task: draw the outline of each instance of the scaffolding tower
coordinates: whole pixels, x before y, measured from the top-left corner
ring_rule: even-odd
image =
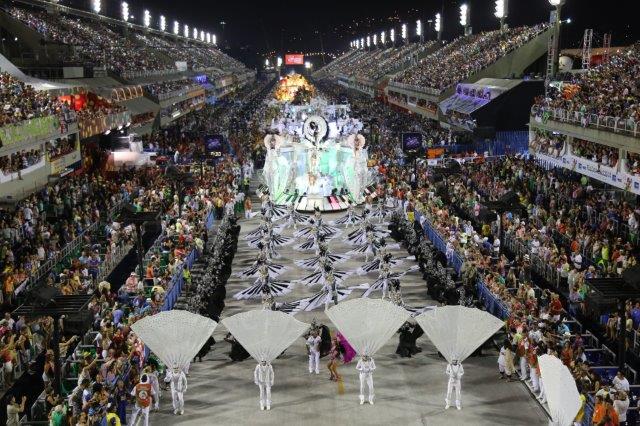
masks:
[[[606,64],[610,62],[611,48],[611,33],[606,33],[603,37],[603,45],[602,64]]]
[[[590,69],[591,65],[592,51],[593,29],[585,29],[583,40],[582,59],[582,69],[586,70]]]

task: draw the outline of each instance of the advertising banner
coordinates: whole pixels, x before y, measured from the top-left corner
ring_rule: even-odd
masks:
[[[285,65],[304,65],[304,55],[302,54],[286,54],[285,57]]]

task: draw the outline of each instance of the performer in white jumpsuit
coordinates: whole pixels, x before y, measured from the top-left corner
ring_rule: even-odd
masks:
[[[360,405],[364,404],[365,398],[364,394],[365,388],[365,381],[368,387],[369,393],[368,401],[372,406],[374,403],[374,393],[373,376],[373,372],[376,368],[374,360],[369,356],[364,355],[360,358],[357,364],[356,368],[359,372],[360,386]]]
[[[178,414],[182,415],[184,412],[184,394],[187,390],[187,379],[185,373],[179,367],[175,367],[172,369],[168,369],[165,378],[165,382],[170,382],[174,414]]]
[[[319,369],[320,347],[321,339],[316,330],[312,330],[311,335],[307,339],[306,344],[308,348],[309,358],[309,372],[311,375],[315,370],[315,374],[319,374]]]
[[[161,396],[161,391],[159,382],[158,378],[158,374],[155,370],[154,364],[150,364],[145,371],[148,377],[153,390],[156,395],[156,398],[154,398],[154,410],[157,411],[159,410],[159,403]]]
[[[274,373],[271,363],[262,360],[256,367],[254,371],[254,381],[257,386],[259,386],[260,392],[260,409],[262,410],[266,409],[271,410],[271,388],[274,382]]]
[[[449,377],[446,399],[445,400],[445,409],[448,409],[450,406],[451,398],[454,387],[456,394],[456,407],[459,411],[461,408],[461,377],[463,376],[464,372],[463,366],[457,360],[453,360],[451,364],[447,364],[446,373]]]

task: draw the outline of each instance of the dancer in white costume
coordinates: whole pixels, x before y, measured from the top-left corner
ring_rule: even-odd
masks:
[[[447,389],[447,393],[445,401],[445,409],[448,409],[450,407],[451,399],[454,388],[455,388],[455,394],[456,398],[455,402],[457,410],[461,410],[461,379],[464,373],[464,369],[462,365],[458,361],[454,359],[452,363],[448,364],[446,369],[446,373],[449,377]]]
[[[362,221],[362,217],[357,214],[353,205],[351,201],[349,201],[346,215],[345,215],[338,219],[330,223],[335,226],[339,225],[343,225],[347,228],[358,225]]]
[[[259,276],[251,286],[235,294],[234,297],[237,300],[256,299],[261,298],[265,289],[269,294],[277,296],[285,295],[292,291],[293,285],[288,281],[271,279],[269,272],[268,265],[262,263],[259,267]]]
[[[271,388],[274,383],[274,372],[271,363],[263,360],[256,367],[254,371],[254,382],[259,387],[260,393],[260,409],[263,410],[271,410]]]
[[[287,207],[287,213],[281,218],[284,222],[284,226],[287,228],[293,227],[297,232],[297,224],[307,224],[310,218],[307,216],[297,212],[295,209],[294,203],[290,203]]]
[[[309,373],[311,374],[315,372],[316,375],[319,374],[319,369],[320,347],[321,339],[319,335],[318,336],[318,331],[314,329],[309,336],[306,341],[306,345],[308,349],[308,355],[309,359],[308,363]]]
[[[368,397],[368,401],[372,406],[374,403],[374,395],[373,372],[376,368],[375,363],[372,357],[368,356],[361,356],[357,364],[356,368],[359,372],[360,388],[360,392],[359,396],[361,406],[365,401],[365,382],[367,386],[369,393]]]
[[[184,394],[187,390],[187,378],[185,372],[178,367],[174,367],[166,371],[165,382],[170,384],[174,414],[179,415],[184,414]]]
[[[157,397],[150,383],[147,375],[143,374],[141,377],[140,382],[132,389],[131,394],[135,399],[135,401],[130,424],[135,425],[139,415],[142,415],[143,419],[142,423],[144,426],[148,426],[149,422],[149,412],[153,399]]]
[[[359,275],[364,275],[368,273],[379,271],[384,263],[389,267],[402,265],[402,260],[396,259],[392,259],[392,255],[388,251],[388,247],[384,238],[381,238],[378,243],[378,248],[374,259],[364,264],[355,271]],[[399,249],[399,244],[392,244],[393,248]]]

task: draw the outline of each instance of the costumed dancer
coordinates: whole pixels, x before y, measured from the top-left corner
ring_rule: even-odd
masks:
[[[266,286],[265,286],[261,288],[262,293],[262,297],[261,302],[263,309],[268,310],[276,310],[276,305],[275,300],[268,287]]]
[[[253,264],[248,268],[234,275],[240,278],[247,278],[259,276],[259,269],[262,264],[266,264],[268,268],[270,277],[275,278],[287,270],[287,268],[283,265],[271,262],[270,254],[268,248],[264,244],[260,243],[257,246],[259,252]]]
[[[130,424],[135,425],[139,415],[142,415],[143,419],[143,425],[148,426],[149,422],[149,413],[152,402],[156,395],[147,375],[143,374],[140,379],[139,383],[135,385],[131,392],[131,396],[135,397],[135,402]]]
[[[339,381],[342,377],[338,374],[337,368],[338,362],[342,357],[344,350],[337,336],[332,337],[332,343],[329,355],[330,356],[330,360],[327,366],[330,373],[329,379],[333,381]]]
[[[282,206],[275,205],[270,198],[268,191],[267,193],[263,194],[262,199],[262,208],[266,209],[267,214],[273,219],[276,220],[282,216],[286,215],[286,208]]]
[[[461,379],[464,373],[464,369],[462,365],[455,358],[451,363],[447,365],[446,373],[449,377],[447,389],[447,393],[445,401],[445,409],[449,408],[453,391],[455,387],[456,398],[455,402],[457,410],[461,410]]]
[[[281,218],[285,221],[285,226],[287,229],[293,227],[296,232],[298,224],[303,224],[308,223],[309,219],[310,218],[296,211],[294,203],[290,203],[287,207],[287,214]]]
[[[264,263],[259,266],[259,276],[256,280],[253,285],[235,294],[234,297],[237,300],[255,299],[263,297],[265,291],[272,295],[280,296],[287,294],[292,291],[292,285],[289,281],[279,280],[272,280],[270,276],[269,266]]]
[[[341,283],[351,274],[348,272],[339,270],[335,270],[331,264],[328,259],[325,259],[324,267],[318,271],[312,273],[296,281],[296,282],[306,286],[312,286],[326,282],[326,277],[331,273],[337,284]]]
[[[159,404],[161,396],[161,391],[158,377],[158,373],[155,370],[155,363],[151,363],[145,368],[144,372],[147,374],[150,383],[155,394],[156,394],[156,398],[154,398],[154,410],[157,411],[159,410]]]
[[[375,363],[372,357],[365,355],[359,359],[356,368],[359,372],[360,386],[360,405],[363,405],[365,401],[365,382],[369,392],[368,401],[372,406],[374,403],[374,395],[373,372],[376,368]]]
[[[308,351],[309,360],[308,365],[310,375],[312,373],[319,374],[319,370],[320,348],[321,339],[317,330],[312,328],[310,336],[306,339],[306,344]]]
[[[178,367],[174,367],[166,371],[165,382],[170,384],[174,414],[184,415],[184,394],[187,390],[187,378],[185,372]]]
[[[356,212],[352,202],[349,200],[346,214],[340,218],[330,223],[335,226],[339,225],[343,225],[347,228],[358,225],[362,221],[362,217],[358,216]]]
[[[393,266],[399,266],[403,263],[402,260],[396,259],[392,259],[392,255],[388,251],[385,239],[381,238],[377,245],[377,251],[374,259],[369,262],[367,262],[359,268],[356,271],[358,275],[364,275],[368,273],[378,271],[382,268],[383,264],[386,264],[389,268]]]
[[[372,230],[368,228],[365,232],[365,241],[359,245],[355,248],[345,253],[350,256],[365,255],[365,262],[368,262],[369,256],[375,255],[376,252],[379,245]]]
[[[296,265],[302,268],[317,271],[322,270],[327,261],[332,264],[343,262],[349,259],[349,256],[345,255],[340,255],[329,252],[326,243],[320,241],[319,246],[319,254],[313,257],[304,259],[296,260],[294,262]]]
[[[316,207],[314,215],[308,222],[310,225],[294,233],[295,238],[311,238],[314,234],[323,234],[327,238],[332,238],[340,234],[340,229],[327,225],[323,223],[323,219],[320,212]]]
[[[271,388],[274,383],[274,371],[270,362],[262,360],[256,367],[254,371],[254,383],[259,387],[260,393],[260,410],[271,410]]]

